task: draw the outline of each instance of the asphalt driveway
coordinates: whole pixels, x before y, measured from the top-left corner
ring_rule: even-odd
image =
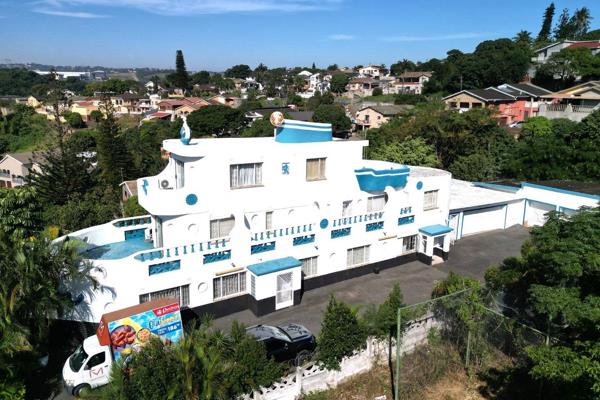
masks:
[[[498,264],[506,257],[519,255],[522,243],[529,237],[528,230],[521,226],[515,226],[505,230],[499,230],[467,237],[457,241],[451,249],[449,259],[445,263],[434,266],[428,266],[418,261],[412,262],[382,271],[378,274],[370,274],[309,291],[304,293],[301,304],[257,318],[249,309],[214,320],[214,327],[228,329],[231,325],[232,321],[236,320],[246,325],[265,324],[277,325],[292,322],[301,323],[316,334],[320,327],[322,313],[326,306],[330,295],[334,294],[337,298],[351,305],[379,304],[383,302],[395,283],[399,281],[404,297],[405,303],[412,304],[429,299],[435,281],[445,278],[450,271],[475,278],[483,281],[484,272],[489,266]]]

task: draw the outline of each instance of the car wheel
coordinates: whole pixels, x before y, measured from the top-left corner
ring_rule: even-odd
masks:
[[[91,386],[87,384],[82,384],[80,385],[79,385],[73,389],[73,395],[77,397],[81,396],[80,395],[84,390],[87,391],[92,388],[91,387]]]
[[[297,367],[302,365],[308,362],[312,357],[313,353],[308,350],[302,350],[296,355],[295,362],[295,366]]]

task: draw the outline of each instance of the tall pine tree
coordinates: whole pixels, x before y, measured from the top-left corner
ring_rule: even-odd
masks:
[[[543,44],[549,42],[550,38],[553,20],[554,15],[555,11],[555,6],[553,2],[545,9],[542,26],[538,35],[536,39],[536,44]]]
[[[554,30],[554,39],[558,41],[573,38],[574,32],[574,27],[572,21],[569,14],[569,10],[565,8],[560,15],[558,20],[557,25]]]
[[[176,87],[185,90],[188,88],[189,82],[189,75],[186,69],[184,58],[182,50],[177,50],[176,55],[176,72],[172,76],[172,80]]]
[[[99,124],[97,140],[97,151],[98,165],[103,184],[115,188],[127,177],[131,167],[131,159],[119,126],[114,115],[114,109],[109,97],[105,96],[102,101],[101,111],[104,113],[105,117]]]

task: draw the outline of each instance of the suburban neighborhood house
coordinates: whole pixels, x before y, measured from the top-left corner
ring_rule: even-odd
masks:
[[[358,96],[362,97],[371,96],[375,88],[381,87],[381,81],[370,77],[359,77],[351,79],[346,87],[346,91],[343,96],[350,97]]]
[[[532,116],[538,115],[538,111],[541,102],[546,100],[542,97],[553,93],[547,90],[529,83],[521,83],[519,84],[504,84],[497,87],[492,87],[484,89],[470,89],[461,91],[443,98],[448,107],[452,109],[457,109],[462,112],[475,108],[494,108],[499,112],[500,125],[509,125],[514,122],[518,122],[523,121]]]
[[[379,105],[375,106],[370,106],[360,109],[356,114],[354,120],[357,130],[364,130],[374,128],[378,128],[392,118],[406,110],[412,108],[412,106],[404,105]]]
[[[532,59],[532,62],[536,64],[542,64],[546,63],[548,59],[551,55],[559,52],[564,49],[569,48],[589,48],[594,56],[600,52],[600,40],[592,41],[582,41],[564,40],[566,41],[557,42],[537,50],[535,50],[535,55]]]
[[[367,76],[375,78],[376,77],[378,78],[383,76],[386,74],[387,70],[381,66],[377,65],[368,65],[368,66],[360,68],[358,72],[362,76]]]
[[[430,79],[432,76],[432,72],[422,71],[407,71],[409,72],[404,72],[397,77],[393,84],[394,93],[422,94],[424,86]]]
[[[595,110],[600,109],[600,81],[590,81],[553,93],[542,96],[547,103],[541,105],[539,110],[538,115],[551,119],[558,118],[566,118],[578,122],[582,120]]]
[[[39,157],[33,153],[29,152],[25,153],[10,153],[5,155],[0,161],[0,188],[11,188],[21,186],[25,184],[25,179],[31,171],[40,171],[39,164]]]

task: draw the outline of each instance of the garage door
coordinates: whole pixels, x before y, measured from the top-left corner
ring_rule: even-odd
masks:
[[[532,201],[527,201],[527,209],[525,217],[525,226],[536,226],[543,225],[546,221],[547,217],[545,215],[547,212],[555,210],[555,206],[549,204]]]
[[[505,213],[504,206],[498,206],[487,208],[464,212],[464,216],[462,230],[462,236],[498,229],[503,229],[504,227]]]

